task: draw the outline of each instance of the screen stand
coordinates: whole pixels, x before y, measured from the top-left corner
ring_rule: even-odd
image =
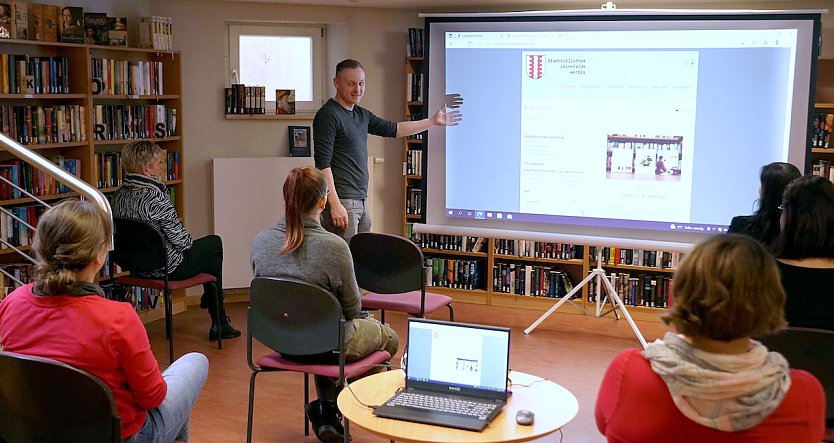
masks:
[[[579,291],[593,279],[596,278],[597,290],[595,317],[600,317],[613,311],[618,320],[617,308],[619,309],[625,317],[644,349],[647,347],[647,343],[626,308],[607,276],[605,270],[601,267],[602,248],[597,248],[597,265],[586,278],[582,281],[524,331],[525,334],[529,334],[541,323],[566,302],[569,302],[580,308],[590,315],[591,313],[569,299]],[[604,302],[600,295],[600,290],[604,287],[607,294],[606,297],[613,307],[604,313],[601,312]]]

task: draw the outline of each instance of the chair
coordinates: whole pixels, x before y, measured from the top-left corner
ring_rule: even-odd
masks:
[[[791,368],[801,369],[810,373],[819,380],[823,387],[826,398],[826,419],[828,427],[824,441],[834,441],[834,429],[831,425],[834,420],[834,368],[834,331],[810,328],[790,327],[782,331],[758,338],[769,350],[782,354],[787,360]]]
[[[216,280],[214,276],[203,273],[184,280],[169,280],[168,276],[172,270],[167,269],[167,255],[164,235],[153,225],[140,219],[114,217],[114,250],[112,254],[112,260],[132,275],[116,277],[116,282],[122,285],[150,288],[162,291],[164,304],[166,337],[169,342],[169,363],[173,363],[174,357],[172,300],[171,292],[209,283],[215,285]],[[138,277],[133,274],[150,273],[164,268],[165,277],[161,279],[145,278]],[[222,339],[219,333],[217,339],[218,349],[222,349]],[[219,315],[219,299],[216,299],[215,310]]]
[[[253,415],[255,379],[260,372],[292,371],[304,373],[304,404],[309,403],[309,374],[338,378],[338,385],[344,385],[345,378],[360,375],[368,371],[372,366],[386,362],[392,357],[386,350],[377,351],[358,361],[346,363],[344,359],[344,321],[340,304],[335,297],[323,289],[304,282],[275,278],[254,278],[250,288],[250,305],[248,309],[247,361],[252,371],[250,379],[247,430],[247,442],[251,442]],[[305,363],[285,358],[282,354],[298,357],[324,354],[338,349],[338,364]],[[274,351],[253,361],[252,349],[253,337]],[[309,422],[305,413],[304,418],[304,434],[309,436]],[[349,430],[347,420],[345,420],[346,443]]]
[[[446,306],[449,310],[450,321],[454,321],[454,314],[451,297],[434,293],[427,293],[425,287],[425,260],[419,247],[409,240],[398,236],[380,233],[360,233],[353,236],[350,242],[350,250],[353,258],[358,287],[371,292],[362,297],[362,308],[381,310],[381,322],[385,321],[385,311],[390,310],[407,313],[421,318]]]
[[[0,351],[0,424],[0,441],[17,442],[47,442],[58,441],[66,443],[107,442],[121,442],[121,421],[116,408],[114,396],[108,386],[99,379],[87,372],[54,360]]]

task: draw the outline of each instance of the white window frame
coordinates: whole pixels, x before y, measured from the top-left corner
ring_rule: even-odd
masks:
[[[312,69],[313,101],[302,101],[296,100],[296,112],[301,114],[308,113],[314,113],[324,102],[326,87],[324,83],[325,38],[325,24],[260,23],[227,23],[229,39],[227,52],[228,56],[227,61],[230,83],[234,81],[231,76],[233,72],[240,72],[239,40],[241,35],[286,36],[293,36],[310,37],[312,41]],[[266,106],[266,114],[275,113],[275,101],[267,101]]]

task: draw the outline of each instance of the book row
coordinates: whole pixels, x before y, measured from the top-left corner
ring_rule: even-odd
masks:
[[[33,205],[29,206],[6,208],[0,213],[0,241],[2,249],[9,249],[8,243],[16,247],[31,245],[32,240],[35,232],[34,228],[37,224],[38,220],[46,208],[40,205]]]
[[[164,95],[163,63],[160,61],[134,61],[100,58],[91,58],[92,91],[94,95],[104,94],[109,95]]]
[[[829,160],[819,160],[817,164],[812,165],[812,174],[826,178],[830,181],[834,182],[834,168],[832,168],[832,162]]]
[[[407,153],[406,160],[403,166],[403,175],[422,175],[423,166],[422,168],[423,151],[419,150],[408,150]]]
[[[225,88],[225,114],[265,114],[266,98],[266,86],[247,86],[243,84],[232,84],[230,88]]]
[[[438,234],[418,233],[414,233],[410,239],[420,247],[433,249],[466,252],[482,252],[487,243],[485,237],[459,236]]]
[[[573,288],[573,282],[569,274],[563,271],[543,266],[528,265],[516,263],[498,263],[493,266],[493,292],[553,298],[566,296]]]
[[[29,164],[20,160],[7,160],[0,163],[0,177],[4,178],[0,182],[0,199],[6,200],[20,198],[26,196],[18,190],[23,189],[35,196],[42,196],[58,194],[69,192],[69,188],[41,171],[34,168]],[[60,167],[76,177],[80,177],[81,171],[81,161],[77,159],[66,159],[62,157],[54,157],[50,159]]]
[[[580,245],[576,245],[546,242],[539,242],[527,240],[501,239],[496,239],[494,243],[494,253],[504,255],[512,255],[522,257],[541,258],[567,260],[583,258],[583,253],[584,247]]]
[[[614,265],[624,265],[650,267],[665,269],[676,269],[682,257],[682,253],[665,251],[604,247],[602,250],[602,260],[603,264]],[[592,246],[589,251],[590,256],[594,259],[597,255],[597,248]],[[594,265],[596,260],[592,260]]]
[[[25,284],[30,282],[31,277],[33,274],[30,264],[15,264],[3,265],[3,270],[19,281]],[[8,276],[0,272],[0,301],[17,288],[17,282]]]
[[[140,17],[138,21],[138,46],[141,47],[151,48],[163,51],[173,51],[173,18],[156,16],[150,16],[148,17]]]
[[[3,53],[0,56],[0,93],[7,94],[65,94],[70,93],[69,82],[69,62],[67,57],[55,56],[31,57],[27,55]]]
[[[148,138],[162,138],[176,135],[177,115],[177,110],[163,105],[100,105],[94,105],[94,140],[124,140]]]
[[[85,107],[80,105],[30,106],[17,106],[5,105],[0,107],[0,125],[2,125],[2,132],[19,143],[25,145],[36,144],[82,142],[87,140],[86,129],[86,114]]]
[[[669,276],[640,274],[634,276],[628,273],[613,273],[608,276],[610,282],[625,305],[661,308],[672,308],[672,286],[673,278]],[[588,301],[596,302],[597,279],[592,279],[588,287]],[[606,295],[604,288],[600,288],[600,294]]]
[[[31,25],[29,18],[30,14],[26,1],[12,0],[12,15],[8,19],[9,34],[18,39],[30,39],[51,42],[81,43],[116,46],[127,46],[128,33],[127,28],[127,19],[123,17],[110,17],[103,13],[85,13],[82,7],[72,6],[66,6],[62,7],[48,4],[33,3],[31,10]]]
[[[459,289],[473,290],[474,289],[483,289],[484,278],[483,269],[483,263],[478,260],[466,260],[436,257],[426,258],[426,285]]]
[[[407,73],[407,80],[409,87],[409,101],[414,102],[423,102],[423,92],[422,88],[423,82],[423,73]]]
[[[121,153],[117,151],[111,151],[95,154],[95,161],[96,165],[94,182],[101,188],[108,188],[121,186],[122,180]],[[164,162],[163,169],[165,171],[163,179],[168,180],[179,180],[181,168],[179,152],[170,152],[163,149],[163,158]]]
[[[812,138],[812,147],[821,148],[830,148],[830,136],[831,130],[834,125],[834,114],[827,114],[819,113],[821,114],[814,114]]]
[[[105,298],[112,300],[129,303],[133,305],[134,309],[138,312],[157,308],[161,295],[161,291],[153,289],[140,287],[126,286],[115,284],[102,284],[102,288],[105,294]]]
[[[422,215],[422,210],[423,190],[417,187],[409,186],[406,190],[406,214],[413,215]]]
[[[423,57],[423,44],[424,32],[422,28],[408,28],[408,36],[409,42],[407,48],[407,53],[408,57]]]
[[[406,138],[413,140],[423,140],[426,138],[427,131],[422,132],[410,135]],[[411,113],[406,115],[406,119],[409,121],[417,121],[423,119],[422,114],[418,113]]]

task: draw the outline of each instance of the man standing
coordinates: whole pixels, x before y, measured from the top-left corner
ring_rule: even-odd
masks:
[[[378,117],[358,105],[365,91],[365,72],[357,60],[347,59],[337,64],[334,82],[337,95],[318,110],[313,123],[315,166],[323,172],[329,190],[327,207],[322,214],[322,227],[340,236],[347,242],[357,233],[370,231],[371,217],[365,206],[368,190],[367,147],[367,134],[393,138],[412,135],[426,130],[434,126],[453,126],[460,123],[462,116],[458,110],[446,112],[444,104],[432,117],[417,121],[392,122]]]

